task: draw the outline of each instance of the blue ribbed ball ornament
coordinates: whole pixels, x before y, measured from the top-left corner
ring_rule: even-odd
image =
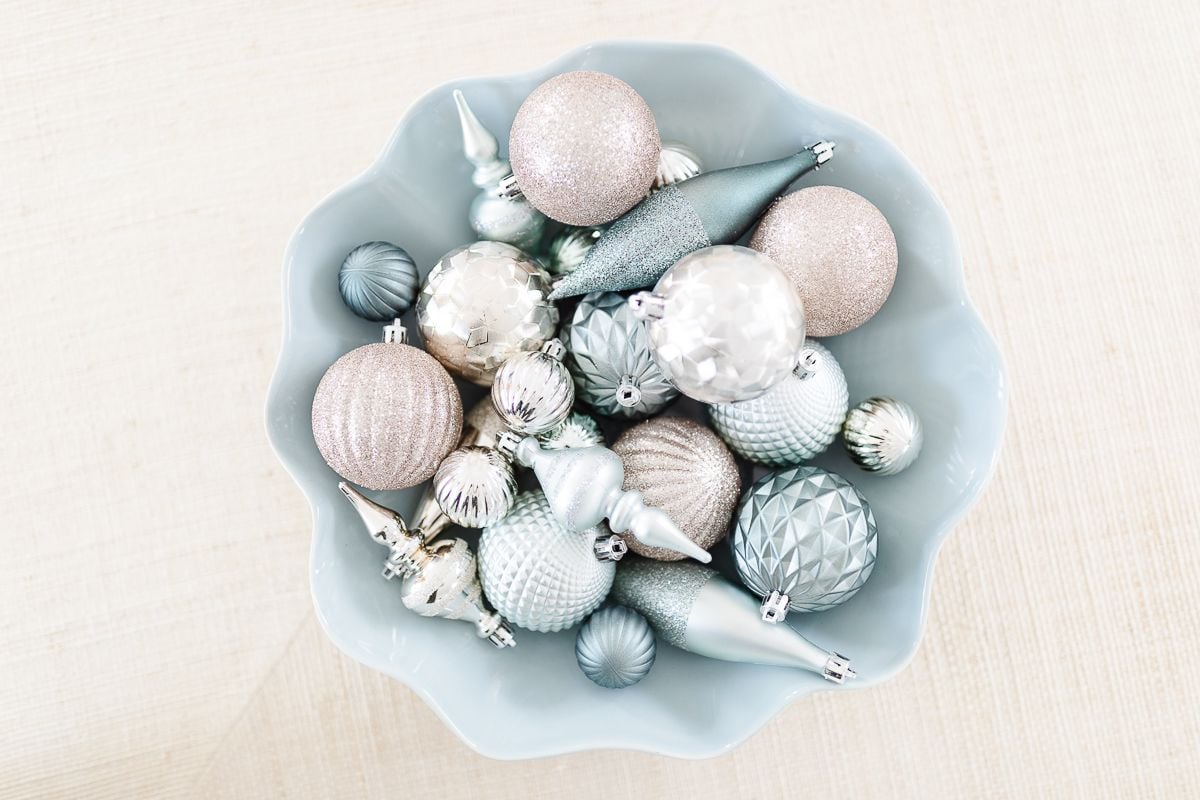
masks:
[[[609,606],[593,614],[578,632],[576,643],[576,658],[581,671],[593,682],[605,688],[624,688],[637,683],[649,673],[656,657],[656,643],[653,631],[645,618],[637,612],[622,606]]]
[[[390,321],[401,316],[411,307],[420,288],[419,273],[413,260],[403,248],[387,242],[376,241],[364,244],[351,251],[342,263],[339,273],[339,289],[346,305],[358,316],[377,322]]]

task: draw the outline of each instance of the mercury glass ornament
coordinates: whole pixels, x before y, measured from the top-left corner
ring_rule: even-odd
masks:
[[[587,254],[603,233],[604,227],[581,227],[567,226],[553,238],[547,248],[545,263],[547,271],[556,276],[563,276],[575,270],[583,261]]]
[[[451,452],[440,465],[433,479],[434,492],[439,505],[456,525],[469,528],[480,528],[496,522],[510,510],[516,494],[516,480],[511,462],[493,449],[477,446],[465,446]]]
[[[562,362],[566,350],[558,338],[545,342],[540,351],[515,355],[503,364],[496,374],[491,393],[492,399],[498,413],[510,428],[518,433],[536,435],[548,432],[559,425],[567,418],[574,400],[574,390],[570,374]]]
[[[921,422],[914,409],[906,403],[887,397],[874,397],[860,403],[847,414],[843,430],[845,446],[852,460],[863,469],[883,475],[894,475],[906,469],[919,455],[923,442],[923,432]]]
[[[805,334],[805,319],[802,304],[790,281],[770,259],[744,247],[722,244],[687,255],[665,273],[652,292],[639,292],[629,299],[634,315],[646,322],[651,352],[662,373],[684,394],[705,403],[726,403],[756,398],[787,378],[795,368]]]
[[[570,356],[571,373],[575,381],[576,397],[598,413],[619,418],[638,419],[658,413],[678,397],[678,391],[667,379],[651,355],[646,327],[635,316],[623,296],[614,292],[600,292],[587,295],[578,303],[572,319],[563,332]]]
[[[702,656],[726,661],[798,668],[814,672],[835,684],[857,675],[845,657],[817,646],[787,625],[764,625],[759,621],[758,603],[744,591],[730,583],[714,570],[689,562],[667,562],[633,559],[618,570],[612,593],[615,601],[644,615],[659,637],[669,644]]]
[[[877,530],[875,518],[864,496],[843,477],[816,467],[800,467],[765,475],[753,485],[742,500],[732,540],[736,568],[742,581],[752,592],[764,598],[761,609],[762,620],[773,623],[783,621],[789,608],[800,612],[823,611],[847,601],[864,585],[874,569],[877,549]]]
[[[509,515],[484,529],[479,541],[479,571],[486,596],[507,619],[521,627],[538,632],[551,632],[570,627],[581,621],[604,600],[611,586],[616,566],[613,561],[598,559],[594,544],[612,534],[601,525],[582,531],[573,531],[558,523],[542,491],[530,491],[519,494]]]
[[[474,556],[462,539],[449,539],[427,545],[419,532],[409,529],[397,513],[371,500],[344,482],[340,482],[339,489],[355,508],[368,532],[375,541],[388,547],[390,552],[384,572],[385,578],[401,577],[402,600],[406,607],[423,616],[467,621],[474,625],[478,636],[487,639],[498,648],[515,646],[511,631],[501,617],[489,609],[483,601]]]
[[[824,452],[836,437],[846,416],[848,395],[845,377],[835,358],[823,345],[808,339],[803,349],[797,366],[791,375],[759,397],[729,404],[709,405],[708,411],[713,427],[735,453],[750,461],[772,467],[792,466]]]
[[[551,430],[537,437],[541,447],[548,450],[571,449],[605,445],[604,435],[595,420],[583,413],[573,412],[563,422]]]
[[[656,644],[653,631],[644,617],[635,611],[619,606],[609,606],[594,613],[580,629],[576,638],[575,651],[577,662],[584,675],[601,687],[613,689],[625,688],[641,681],[651,670],[656,656]]]
[[[718,437],[704,425],[684,417],[657,417],[626,430],[611,448],[620,457],[624,470],[623,488],[641,493],[648,504],[662,509],[687,537],[703,550],[709,550],[727,534],[741,488],[740,476],[735,459]],[[629,549],[640,555],[660,560],[679,560],[684,555],[669,549],[645,545],[632,536],[626,536]]]
[[[689,148],[682,144],[674,142],[667,142],[662,145],[657,172],[652,187],[652,191],[656,191],[665,187],[697,176],[702,172],[702,167],[699,157]]]
[[[459,394],[446,370],[426,353],[406,343],[407,334],[397,319],[396,324],[385,327],[384,342],[361,346],[340,357],[325,373],[317,387],[312,404],[312,429],[317,448],[330,467],[343,478],[370,489],[391,490],[410,487],[428,480],[459,440],[462,424],[462,408]]]
[[[804,305],[809,335],[819,337],[839,335],[862,325],[880,309],[891,292],[897,272],[898,252],[895,236],[883,214],[866,199],[846,189],[832,186],[818,186],[801,189],[778,200],[763,217],[748,245],[777,261],[800,292]]]
[[[500,242],[481,241],[452,250],[440,259],[430,273],[417,301],[418,324],[427,350],[453,373],[480,385],[489,386],[501,364],[517,353],[535,351],[555,335],[559,319],[557,308],[548,300],[549,277],[536,261],[516,247]]]
[[[346,305],[357,315],[371,321],[382,322],[401,317],[412,305],[420,285],[417,267],[407,252],[396,245],[387,242],[375,241],[358,246],[346,256],[339,270],[339,289]]]
[[[505,187],[519,190],[532,205],[551,218],[570,225],[588,226],[606,223],[625,213],[644,197],[655,179],[660,151],[660,139],[653,113],[641,96],[626,83],[610,75],[592,71],[572,71],[551,78],[534,90],[520,106],[510,130],[509,153],[514,178]]]

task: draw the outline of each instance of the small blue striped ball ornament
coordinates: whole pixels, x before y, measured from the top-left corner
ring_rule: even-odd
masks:
[[[375,241],[358,246],[346,256],[339,270],[339,288],[345,304],[357,315],[365,319],[378,322],[388,322],[401,316],[412,306],[420,287],[419,273],[413,260],[403,248],[387,242]]]
[[[656,648],[654,633],[646,619],[637,612],[622,606],[613,605],[602,609],[591,616],[578,632],[575,649],[578,665],[585,676],[600,686],[612,689],[623,688],[636,684],[648,674],[655,660]]]

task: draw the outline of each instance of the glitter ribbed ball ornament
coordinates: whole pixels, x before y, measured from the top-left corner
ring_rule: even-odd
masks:
[[[629,298],[634,315],[646,321],[652,356],[666,377],[684,394],[705,403],[726,403],[756,398],[787,378],[793,371],[805,337],[805,315],[800,299],[788,278],[768,257],[747,248],[731,245],[720,245],[696,251],[682,258],[662,276],[652,292],[640,292]]]
[[[578,665],[585,676],[601,687],[613,689],[624,688],[638,683],[651,671],[656,655],[656,644],[653,630],[643,616],[635,611],[621,606],[609,606],[594,613],[580,629],[576,638],[575,652]]]
[[[782,622],[789,608],[800,612],[823,611],[844,602],[856,594],[870,576],[876,562],[877,536],[876,520],[864,496],[843,477],[816,467],[801,467],[766,474],[749,489],[739,507],[732,543],[737,571],[744,584],[763,600],[761,612],[765,622]]]
[[[514,501],[517,487],[513,467],[509,460],[493,449],[479,446],[465,446],[453,451],[442,462],[433,478],[434,494],[439,505],[454,524],[469,528],[479,528],[495,523],[509,511]]]
[[[736,460],[718,437],[704,425],[684,417],[657,417],[626,430],[611,447],[620,458],[624,468],[624,489],[641,492],[647,503],[663,510],[688,538],[707,551],[726,536],[742,486]],[[637,554],[658,560],[676,560],[684,558],[683,554],[664,548],[647,545],[626,534],[626,544]]]
[[[588,226],[606,223],[628,211],[646,195],[655,179],[659,161],[660,139],[653,113],[641,96],[626,83],[604,72],[576,71],[555,76],[535,89],[521,105],[510,129],[509,156],[516,186],[530,203],[549,217],[570,225]]]
[[[698,175],[702,172],[702,167],[699,157],[687,146],[673,142],[669,142],[662,145],[657,172],[652,187],[652,191],[656,191],[664,187],[689,179]]]
[[[566,350],[558,339],[550,339],[538,352],[518,354],[505,362],[496,374],[491,393],[493,402],[500,416],[512,430],[520,434],[537,435],[551,431],[567,418],[574,400],[574,390],[571,376],[562,361]]]
[[[571,372],[575,381],[577,399],[604,415],[629,419],[648,417],[662,410],[678,396],[678,391],[667,379],[651,355],[646,327],[634,315],[624,297],[616,292],[599,292],[583,296],[563,334],[570,357]]]
[[[357,315],[371,321],[384,322],[402,316],[411,306],[421,285],[416,264],[406,251],[396,245],[385,242],[376,241],[360,245],[346,256],[339,270],[339,289],[346,305]]]
[[[563,422],[549,431],[537,437],[541,448],[547,450],[574,449],[605,445],[605,437],[595,420],[582,413],[572,412]]]
[[[750,461],[772,467],[792,466],[824,452],[836,437],[846,416],[848,395],[844,374],[831,353],[819,343],[809,340],[804,346],[799,363],[792,375],[759,397],[735,403],[711,405],[708,410],[713,427],[735,453]]]
[[[883,475],[894,475],[906,469],[919,455],[923,442],[923,432],[921,422],[914,409],[906,403],[887,397],[874,397],[859,403],[846,416],[843,435],[846,448],[852,460],[863,469]]]
[[[385,327],[385,342],[355,348],[329,367],[317,387],[312,406],[313,437],[323,458],[335,472],[352,482],[373,490],[393,490],[413,486],[428,480],[448,453],[457,446],[462,426],[462,407],[458,391],[443,367],[426,353],[405,343],[405,329],[397,324]]]
[[[580,532],[570,531],[556,520],[542,491],[528,491],[518,496],[509,515],[483,530],[478,547],[479,572],[486,596],[501,615],[510,622],[529,630],[544,632],[558,631],[576,625],[603,602],[612,584],[616,566],[613,561],[598,559],[595,550],[595,541],[612,535],[603,524]]]
[[[489,386],[501,364],[517,353],[537,350],[555,334],[559,319],[557,308],[548,300],[549,276],[536,261],[519,249],[501,242],[481,241],[452,250],[440,259],[431,271],[417,301],[418,324],[427,350],[451,372],[480,385]]]
[[[604,227],[580,227],[568,226],[554,236],[547,247],[545,262],[547,271],[556,276],[566,275],[575,270],[583,261],[587,254],[603,233]]]
[[[819,337],[839,335],[862,325],[880,309],[891,292],[897,272],[898,252],[895,236],[885,217],[874,205],[854,192],[835,186],[816,186],[798,190],[778,200],[763,217],[748,245],[775,260],[798,288],[803,301],[809,335]]]

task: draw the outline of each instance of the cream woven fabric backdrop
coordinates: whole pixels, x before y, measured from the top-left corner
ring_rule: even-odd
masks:
[[[809,3],[588,3],[288,4],[284,7],[19,0],[0,9],[0,355],[0,536],[0,797],[614,797],[1179,796],[1200,794],[1199,472],[1200,147],[1200,6],[1193,0],[978,3],[936,0]],[[316,201],[369,164],[409,102],[434,83],[465,75],[531,68],[586,40],[624,36],[712,40],[735,48],[814,98],[863,118],[895,141],[927,175],[957,221],[971,294],[1007,356],[1012,388],[1007,446],[994,484],[941,553],[925,644],[907,672],[878,689],[799,701],[733,754],[700,764],[627,753],[585,754],[527,763],[494,763],[470,753],[410,691],[341,657],[317,629],[307,593],[308,507],[265,444],[262,404],[279,342],[281,253],[294,225]],[[827,759],[793,764],[788,744],[814,736],[827,743]]]

